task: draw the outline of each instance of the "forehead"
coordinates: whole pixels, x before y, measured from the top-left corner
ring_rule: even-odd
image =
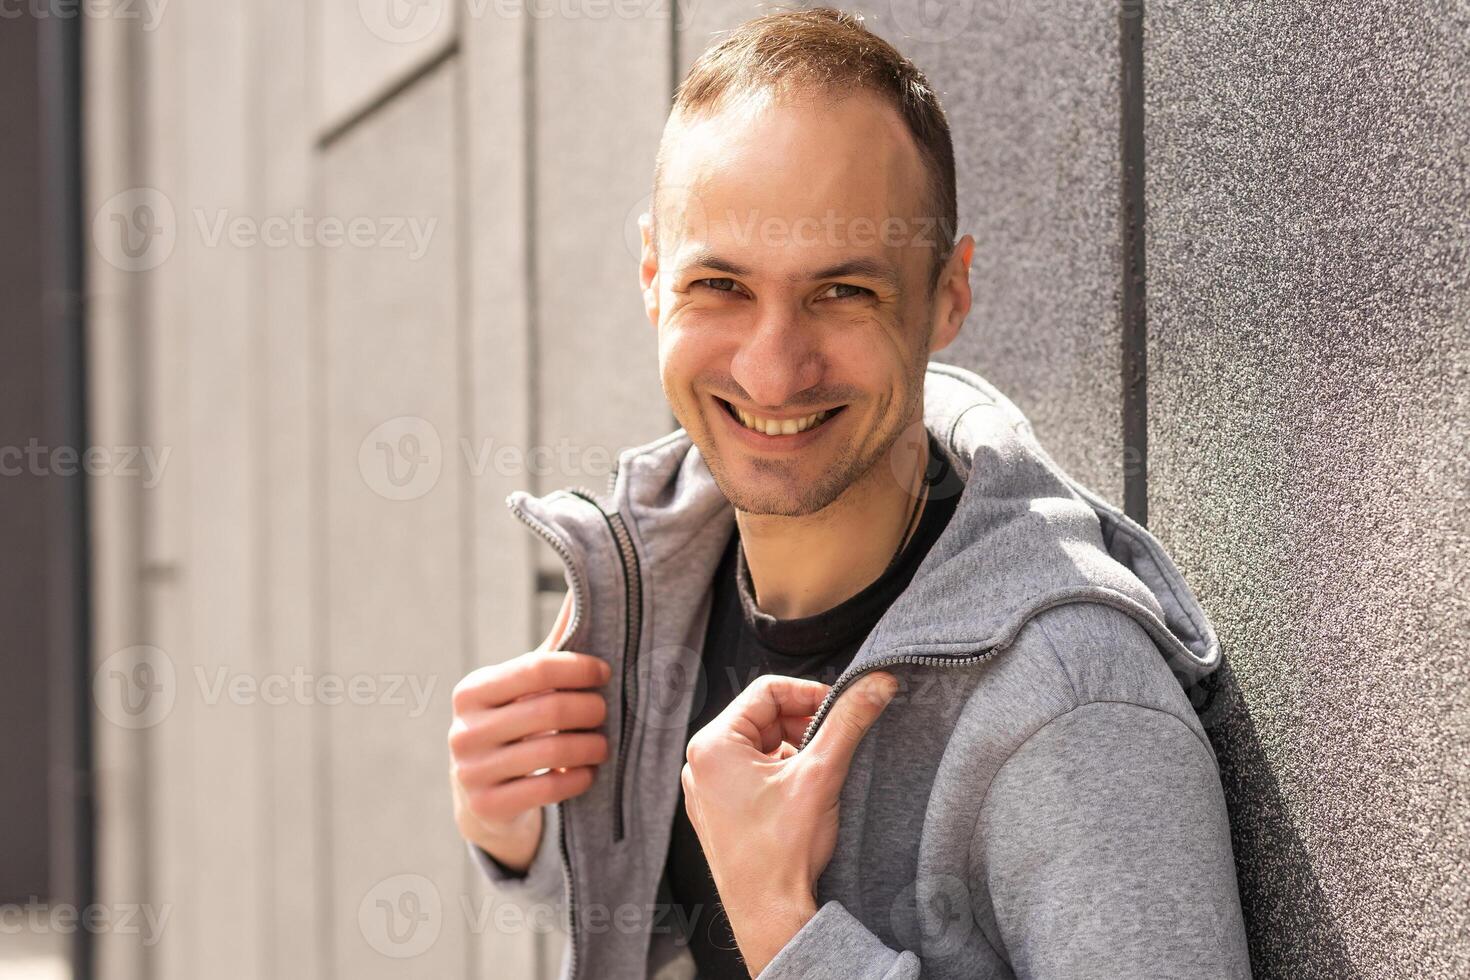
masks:
[[[882,253],[886,250],[871,230],[885,222],[915,226],[927,176],[919,151],[897,111],[876,94],[861,92],[839,98],[806,97],[798,101],[762,94],[693,120],[671,123],[660,186],[660,227],[680,230],[680,253],[713,249],[725,254],[771,245],[802,252],[801,265],[817,258]]]

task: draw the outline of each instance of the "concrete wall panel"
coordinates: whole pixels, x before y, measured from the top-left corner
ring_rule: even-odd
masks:
[[[87,254],[89,304],[88,359],[91,440],[97,445],[140,445],[146,436],[142,422],[143,377],[148,331],[138,312],[143,290],[137,276],[107,261],[93,242]],[[143,560],[142,516],[148,494],[140,480],[106,473],[90,481],[93,591],[93,649],[97,667],[111,653],[136,643],[143,629],[143,595],[137,571]],[[143,901],[150,872],[146,850],[138,844],[146,839],[150,734],[102,721],[94,738],[98,808],[107,818],[98,822],[98,889],[103,901]],[[95,146],[126,147],[126,119],[135,118],[134,94],[121,83],[140,74],[137,24],[116,20],[99,20],[88,35],[90,65],[84,97],[94,110],[87,117],[87,143]],[[137,161],[120,152],[97,157],[88,169],[85,214],[138,180]],[[142,980],[145,951],[138,942],[114,932],[98,936],[99,972],[119,980]]]
[[[1052,0],[1029,3],[988,0],[943,5],[899,0],[873,9],[868,24],[917,63],[938,91],[950,124],[957,167],[959,234],[974,234],[977,243],[970,277],[975,304],[955,344],[934,357],[976,370],[1016,401],[1059,463],[1082,482],[1121,505],[1123,491],[1120,350],[1117,12],[1114,4]]]
[[[184,291],[187,345],[187,454],[183,460],[190,502],[185,559],[190,581],[188,646],[174,652],[183,698],[193,708],[189,737],[198,848],[189,858],[200,885],[199,901],[187,910],[199,975],[263,976],[262,870],[268,860],[260,804],[265,775],[263,705],[235,700],[219,687],[221,680],[261,676],[258,578],[259,511],[250,462],[256,439],[257,362],[252,350],[256,324],[255,284],[251,249],[211,233],[220,220],[252,215],[259,209],[250,160],[253,87],[247,47],[238,40],[250,35],[251,9],[225,0],[190,7],[184,21],[182,63],[187,194],[179,211],[179,259],[189,269]]]
[[[460,120],[466,223],[460,272],[468,319],[461,376],[465,384],[469,454],[459,453],[454,466],[466,486],[472,510],[473,573],[466,593],[472,627],[461,666],[464,673],[484,664],[501,662],[537,645],[532,548],[539,546],[503,505],[507,493],[526,484],[524,467],[517,464],[531,443],[531,312],[528,273],[529,212],[527,194],[529,128],[526,65],[528,19],[503,20],[478,18],[465,21],[463,43],[463,95]],[[473,946],[472,977],[501,972],[508,976],[533,978],[560,948],[560,936],[543,936],[522,928],[506,933],[492,928]],[[463,893],[478,906],[492,895],[479,871],[465,861]],[[497,452],[512,449],[497,465]]]
[[[154,269],[130,273],[147,281],[142,318],[147,330],[146,363],[142,380],[145,444],[170,451],[170,465],[145,499],[143,561],[137,572],[143,591],[142,629],[132,643],[152,645],[176,659],[175,672],[187,671],[192,591],[187,549],[192,498],[189,485],[189,389],[190,309],[186,292],[190,267],[176,237],[172,254],[145,253],[149,262],[160,261]],[[154,946],[143,949],[143,977],[179,978],[199,975],[199,942],[193,920],[205,894],[193,867],[203,825],[197,809],[192,741],[196,710],[193,698],[177,698],[171,712],[148,732],[150,743],[145,803],[148,822],[145,834],[132,845],[143,851],[148,867],[148,902],[171,909],[171,923]],[[169,204],[177,230],[178,214],[187,213],[188,187],[185,147],[191,135],[186,123],[183,52],[188,42],[184,16],[162,17],[155,32],[139,42],[147,66],[143,97],[148,128],[146,140],[136,150],[143,164],[137,185],[156,190]],[[112,656],[119,651],[102,647],[99,658]],[[150,247],[167,248],[165,238]]]
[[[390,93],[444,52],[454,42],[457,15],[462,5],[452,0],[316,0],[309,5],[314,17],[316,56],[316,111],[320,133],[335,132]],[[472,6],[493,8],[493,4],[476,2]]]
[[[362,977],[440,977],[465,971],[466,938],[460,902],[466,858],[450,818],[445,750],[451,688],[462,672],[465,623],[462,594],[467,567],[462,531],[469,503],[449,457],[461,436],[454,114],[455,64],[444,65],[331,147],[322,160],[323,213],[331,217],[415,221],[432,230],[423,254],[380,244],[324,250],[317,256],[325,330],[325,485],[327,577],[327,644],[331,673],[384,686],[366,703],[321,704],[314,710],[326,720],[332,968],[335,975]],[[393,678],[404,678],[397,704],[387,692]],[[432,696],[415,704],[415,685]]]
[[[1223,693],[1215,735],[1225,765],[1257,977],[1460,977],[1470,971],[1467,799],[1470,675],[1457,651],[1470,625],[1464,570],[1470,551],[1466,441],[1470,238],[1470,108],[1462,83],[1470,57],[1465,10],[1410,13],[1384,2],[1329,9],[1274,2],[1243,8],[1181,3],[1149,4],[1146,23],[1151,509],[1155,528],[1178,556],[1216,621],[1234,672]]]
[[[607,458],[622,448],[652,439],[672,429],[658,376],[656,334],[644,313],[637,278],[637,216],[646,209],[657,142],[667,114],[673,35],[668,5],[649,4],[641,17],[551,17],[533,22],[535,104],[533,244],[537,374],[535,439],[558,457],[564,439],[570,464],[556,462],[537,475],[543,487],[583,484],[599,492],[606,486]]]
[[[321,601],[320,464],[323,323],[313,314],[311,272],[314,247],[303,240],[285,245],[255,250],[253,270],[259,289],[257,328],[251,332],[258,367],[255,403],[260,435],[254,446],[260,544],[255,574],[260,590],[263,669],[272,675],[323,674],[328,652],[319,645],[324,617]],[[263,793],[262,829],[269,860],[263,867],[267,943],[262,955],[264,976],[332,975],[322,934],[332,915],[323,907],[327,802],[322,777],[325,726],[311,703],[293,698],[266,711],[265,749],[268,767]],[[314,135],[310,83],[309,8],[293,0],[269,0],[255,19],[252,69],[257,88],[253,151],[259,189],[260,211],[267,216],[313,215]]]

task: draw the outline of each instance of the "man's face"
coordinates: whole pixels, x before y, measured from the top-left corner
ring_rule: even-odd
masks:
[[[762,101],[678,126],[667,154],[659,197],[658,249],[654,249],[645,215],[642,280],[649,317],[658,329],[662,384],[675,416],[699,448],[721,490],[736,508],[747,513],[798,516],[820,511],[865,477],[880,479],[888,468],[878,466],[903,430],[921,418],[924,374],[929,353],[952,340],[969,306],[968,265],[973,246],[968,237],[959,244],[934,295],[929,292],[939,231],[937,216],[925,214],[927,170],[899,115],[876,96],[860,92],[836,103]]]

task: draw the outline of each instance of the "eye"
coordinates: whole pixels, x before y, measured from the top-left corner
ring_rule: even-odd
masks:
[[[718,278],[710,278],[695,280],[691,285],[702,285],[715,291],[722,292],[731,293],[735,292],[737,285],[733,279],[724,277]]]
[[[853,291],[843,295],[830,296],[830,298],[839,300],[871,297],[876,295],[872,290],[849,283],[835,283],[823,294],[824,298],[834,290],[848,290]]]

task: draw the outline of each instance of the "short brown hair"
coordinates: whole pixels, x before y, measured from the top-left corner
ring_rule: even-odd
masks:
[[[938,227],[930,290],[953,249],[957,218],[955,162],[949,125],[937,95],[922,72],[890,44],[864,27],[862,14],[825,7],[803,9],[778,9],[745,22],[696,59],[674,96],[672,114],[684,119],[717,112],[738,96],[761,90],[789,93],[805,88],[842,96],[862,87],[885,99],[897,110],[914,140],[929,171],[926,216],[935,217]],[[654,171],[655,219],[657,193],[666,149],[661,145]]]

